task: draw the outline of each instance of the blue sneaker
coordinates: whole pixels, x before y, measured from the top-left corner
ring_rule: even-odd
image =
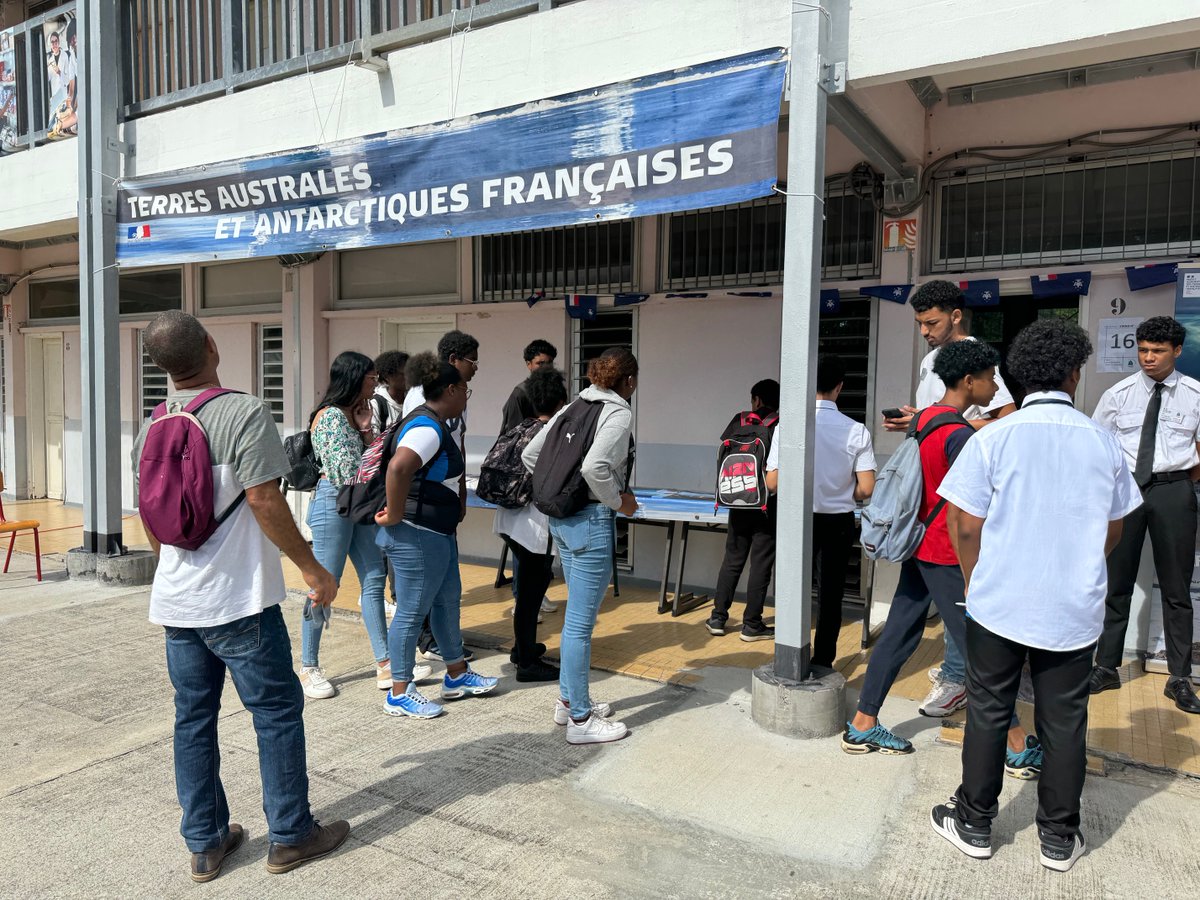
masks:
[[[455,700],[471,695],[482,695],[490,692],[498,685],[498,678],[482,676],[468,668],[464,673],[456,678],[451,678],[448,674],[443,678],[442,700]]]
[[[439,704],[428,700],[410,683],[405,694],[399,697],[395,697],[390,689],[385,695],[385,710],[388,715],[395,716],[403,716],[427,719],[434,718],[442,714],[445,709]]]
[[[865,754],[873,752],[879,752],[886,755],[906,755],[915,751],[911,742],[897,736],[880,723],[864,732],[858,730],[848,721],[841,740],[841,746],[844,752],[852,754]]]
[[[1035,735],[1027,735],[1024,749],[1019,753],[1015,753],[1006,747],[1005,774],[1019,780],[1032,780],[1039,777],[1043,763],[1044,753],[1040,742]]]

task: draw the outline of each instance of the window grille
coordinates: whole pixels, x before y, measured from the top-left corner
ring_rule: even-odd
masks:
[[[737,204],[676,213],[663,217],[663,287],[669,290],[709,287],[727,287],[781,283],[783,271],[786,197],[774,195]],[[845,188],[832,188],[826,191],[822,268],[822,278],[833,279],[874,276],[879,274],[878,239],[882,227],[879,213],[869,199],[861,199]]]
[[[636,232],[634,220],[624,220],[525,232],[484,236],[477,239],[479,299],[483,301],[523,300],[535,291],[578,293],[614,293],[633,290]]]
[[[139,377],[139,406],[141,422],[148,419],[160,403],[165,402],[168,396],[168,374],[154,364],[144,347],[143,332],[138,331],[138,354],[140,362]]]
[[[1010,268],[1194,254],[1200,247],[1200,221],[1197,216],[1198,142],[1183,143],[1014,163],[1001,163],[951,173],[934,181],[935,243],[930,268],[936,272]]]
[[[258,326],[258,383],[259,395],[267,404],[274,420],[278,424],[284,423],[284,367],[283,326],[278,324]]]

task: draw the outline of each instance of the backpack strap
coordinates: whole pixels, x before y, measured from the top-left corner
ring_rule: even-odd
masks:
[[[222,388],[213,388],[204,391],[185,406],[182,411],[186,413],[192,414],[196,413],[214,399],[227,394],[243,393],[232,389]]]
[[[956,424],[970,428],[969,422],[957,411],[951,411],[938,414],[931,418],[922,429],[916,428],[921,413],[915,414],[909,429],[909,436],[915,437],[919,444],[933,432],[943,427]],[[947,503],[946,498],[940,498],[930,512],[922,521],[923,526],[928,529],[945,507]]]
[[[380,423],[380,429],[381,433],[386,430],[390,413],[390,409],[389,405],[385,399],[377,394],[372,397]]]

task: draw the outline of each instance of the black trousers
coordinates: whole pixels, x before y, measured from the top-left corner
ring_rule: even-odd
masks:
[[[723,621],[727,619],[737,586],[748,559],[750,567],[745,614],[743,618],[743,626],[757,627],[762,625],[762,615],[767,590],[771,581],[776,551],[776,505],[772,500],[765,514],[756,510],[730,509],[725,554],[717,582],[713,616]]]
[[[958,791],[957,817],[967,824],[988,825],[996,817],[1003,780],[1007,734],[1025,660],[1029,660],[1035,696],[1034,706],[1036,729],[1045,754],[1038,789],[1037,824],[1041,830],[1066,838],[1078,833],[1080,821],[1080,801],[1086,773],[1086,740],[1090,676],[1094,646],[1062,652],[1031,648],[996,635],[972,619],[966,619],[967,715],[962,755],[963,779]]]
[[[1132,596],[1145,536],[1149,533],[1158,583],[1161,589],[1164,630],[1169,673],[1173,676],[1190,675],[1193,634],[1193,616],[1190,585],[1193,574],[1197,527],[1197,503],[1191,480],[1184,479],[1175,482],[1152,484],[1143,491],[1144,504],[1124,518],[1122,538],[1108,558],[1108,594],[1104,628],[1098,644],[1096,663],[1113,669],[1121,665]]]
[[[818,592],[819,608],[813,645],[812,664],[831,668],[836,658],[837,644],[842,622],[842,606],[845,588],[845,581],[855,526],[854,512],[831,514],[813,513],[813,549],[814,565],[819,565]]]
[[[515,612],[513,618],[514,638],[519,667],[532,666],[539,658],[536,653],[538,615],[543,597],[552,579],[552,553],[534,553],[507,535],[501,535],[513,555],[516,591]]]

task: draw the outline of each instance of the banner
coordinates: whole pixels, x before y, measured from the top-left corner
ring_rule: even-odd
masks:
[[[773,49],[443,123],[298,151],[205,166],[170,174],[123,180],[119,192],[117,263],[126,266],[232,259],[384,245],[534,229],[648,215],[734,203],[768,194],[777,179],[778,118],[786,61],[783,49]]]
[[[77,136],[78,88],[77,23],[74,11],[47,20],[43,25],[43,35],[46,52],[46,67],[48,107],[48,138],[54,140]]]
[[[12,152],[17,149],[17,137],[19,132],[18,113],[18,79],[15,63],[14,35],[11,30],[0,31],[0,153]]]

